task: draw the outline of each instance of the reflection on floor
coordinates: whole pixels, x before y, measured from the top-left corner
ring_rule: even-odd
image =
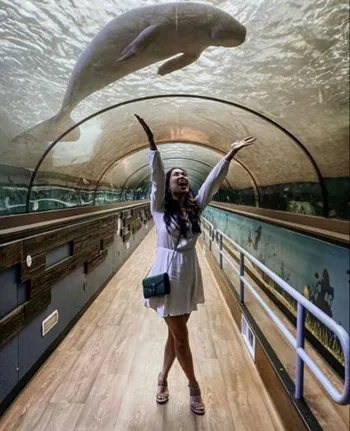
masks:
[[[155,249],[155,232],[153,229],[131,257],[116,275],[63,341],[0,421],[0,431],[59,430],[173,431],[212,430],[228,431],[241,430],[283,430],[281,422],[244,346],[236,326],[221,295],[200,248],[198,250],[205,286],[206,304],[192,314],[188,324],[196,371],[208,412],[203,417],[195,416],[190,410],[186,379],[177,361],[170,373],[169,379],[170,401],[164,406],[157,405],[155,398],[157,375],[160,370],[163,358],[163,348],[167,332],[165,324],[153,310],[146,309],[142,303],[141,281],[150,267]]]

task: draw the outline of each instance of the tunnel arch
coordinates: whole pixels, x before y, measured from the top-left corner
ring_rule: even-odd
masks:
[[[150,172],[146,172],[148,173],[145,175],[136,183],[135,188],[136,189],[148,178],[151,176]],[[122,184],[121,193],[122,194],[127,185],[127,183],[131,176],[132,176],[137,173],[135,172],[133,172],[133,174],[127,178],[123,185]],[[186,172],[187,171],[192,173],[193,172],[197,174],[201,174],[199,173],[201,172],[196,169],[190,168],[186,168]],[[144,165],[139,169],[147,169],[148,165]],[[228,181],[226,179],[225,181],[227,184],[228,182],[229,189],[232,190],[232,189]],[[170,160],[168,159],[164,159],[163,157],[163,160]],[[197,182],[196,180],[196,184],[197,186]]]
[[[144,164],[146,165],[142,165],[138,170],[133,172],[124,182],[121,188],[121,193],[127,186],[128,181],[131,179],[132,175],[133,176],[138,172],[140,171],[148,168],[148,164]],[[135,187],[137,188],[142,181],[150,176],[150,175],[149,171],[145,177],[144,175],[138,183],[137,183]],[[191,172],[193,172],[197,174],[200,174],[200,171],[196,170],[198,169],[190,168],[186,168],[186,171]],[[232,189],[229,182],[225,179],[225,181],[228,185],[231,191],[231,189]],[[172,160],[168,158],[163,158],[162,160],[164,161],[168,160]],[[176,160],[180,160],[182,159],[177,159],[176,157]]]
[[[308,149],[304,146],[300,140],[285,128],[270,118],[263,114],[252,109],[237,103],[208,96],[185,94],[163,94],[137,98],[133,99],[109,106],[94,113],[86,117],[67,130],[54,141],[50,144],[41,156],[34,169],[30,178],[27,195],[26,204],[26,211],[30,213],[30,201],[32,189],[39,170],[47,156],[56,145],[73,130],[83,124],[98,116],[114,109],[139,102],[148,102],[153,100],[169,98],[170,99],[177,98],[207,101],[233,107],[237,109],[248,113],[268,124],[273,127],[284,135],[300,149],[313,168],[315,174],[319,184],[323,207],[323,215],[328,218],[329,212],[328,198],[327,191],[322,174],[317,164]]]
[[[258,206],[260,206],[260,194],[259,189],[254,177],[247,167],[241,162],[236,159],[234,160],[246,171],[250,178],[252,182],[255,196]],[[121,159],[119,159],[112,162],[103,172],[97,182],[94,193],[94,203],[95,201],[96,194],[101,183],[104,177],[108,172],[111,169],[118,165]],[[174,157],[163,157],[163,160],[188,160],[184,158]],[[214,166],[199,160],[191,159],[206,166],[212,169]],[[233,189],[227,177],[225,180],[228,184],[230,189]],[[141,169],[145,167],[149,166],[145,164],[138,169]],[[131,154],[127,154],[122,157],[125,158]],[[193,144],[198,145],[197,143],[191,142]],[[159,145],[163,145],[167,143],[163,143]],[[134,172],[129,176],[131,176],[136,172]],[[125,183],[128,181],[126,179]]]

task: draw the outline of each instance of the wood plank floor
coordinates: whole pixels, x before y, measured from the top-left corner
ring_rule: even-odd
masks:
[[[146,309],[142,303],[141,281],[151,265],[155,249],[155,233],[153,229],[130,258],[86,312],[16,400],[0,421],[0,431],[58,430],[169,431],[214,430],[227,431],[284,430],[280,420],[243,344],[239,333],[200,249],[198,249],[205,287],[206,304],[192,314],[188,324],[196,371],[208,412],[202,417],[196,416],[189,410],[189,400],[186,378],[176,360],[169,376],[170,401],[161,407],[155,401],[157,375],[161,368],[163,356],[163,348],[167,332],[165,322],[152,310]]]

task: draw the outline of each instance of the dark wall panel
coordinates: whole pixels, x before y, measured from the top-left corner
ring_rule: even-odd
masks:
[[[18,337],[15,337],[0,350],[0,404],[10,392],[13,388],[18,382]]]
[[[51,305],[37,316],[27,325],[24,328],[19,335],[19,353],[20,363],[19,378],[23,377],[50,345],[59,335],[78,312],[81,307],[81,301],[79,297],[83,296],[83,279],[84,281],[83,267],[81,266],[66,277],[55,284],[51,289]],[[57,309],[60,316],[58,322],[43,338],[42,333],[42,321]]]
[[[23,283],[18,283],[17,288],[17,300],[18,306],[30,300],[30,287],[29,282],[21,282]]]
[[[111,251],[112,247],[108,247],[108,252],[106,257],[100,265],[93,269],[91,273],[87,274],[86,278],[87,284],[87,289],[90,296],[95,293],[102,284],[104,284],[113,272],[114,268],[113,267],[113,254]]]
[[[73,246],[72,242],[65,244],[47,252],[46,255],[46,267],[48,267],[55,264],[72,255],[73,247]]]
[[[18,266],[15,266],[0,272],[0,319],[9,313],[17,307],[17,289],[18,273],[19,269]]]

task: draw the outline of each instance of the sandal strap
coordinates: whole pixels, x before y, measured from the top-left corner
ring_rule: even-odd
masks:
[[[161,382],[163,383],[158,382],[158,395],[163,396],[161,395],[162,393],[166,394],[164,396],[168,396],[168,386],[166,382]]]
[[[156,395],[156,398],[159,400],[164,400],[169,398],[169,392],[167,388],[164,390],[159,390]],[[159,386],[158,387],[159,389]]]
[[[168,387],[166,383],[166,385],[164,384],[158,384],[158,393],[168,393]]]
[[[201,405],[203,404],[201,396],[190,396],[190,401],[191,405]]]
[[[159,379],[159,374],[158,376],[158,386],[168,387],[166,386],[168,386],[167,379]]]
[[[190,398],[190,403],[191,407],[197,410],[197,409],[204,410],[205,408],[205,407],[202,400],[200,396],[194,396]]]
[[[158,386],[156,396],[157,403],[158,402],[162,404],[168,401],[169,397],[169,393],[167,381],[166,379],[160,379],[160,374],[159,372],[158,379]]]

